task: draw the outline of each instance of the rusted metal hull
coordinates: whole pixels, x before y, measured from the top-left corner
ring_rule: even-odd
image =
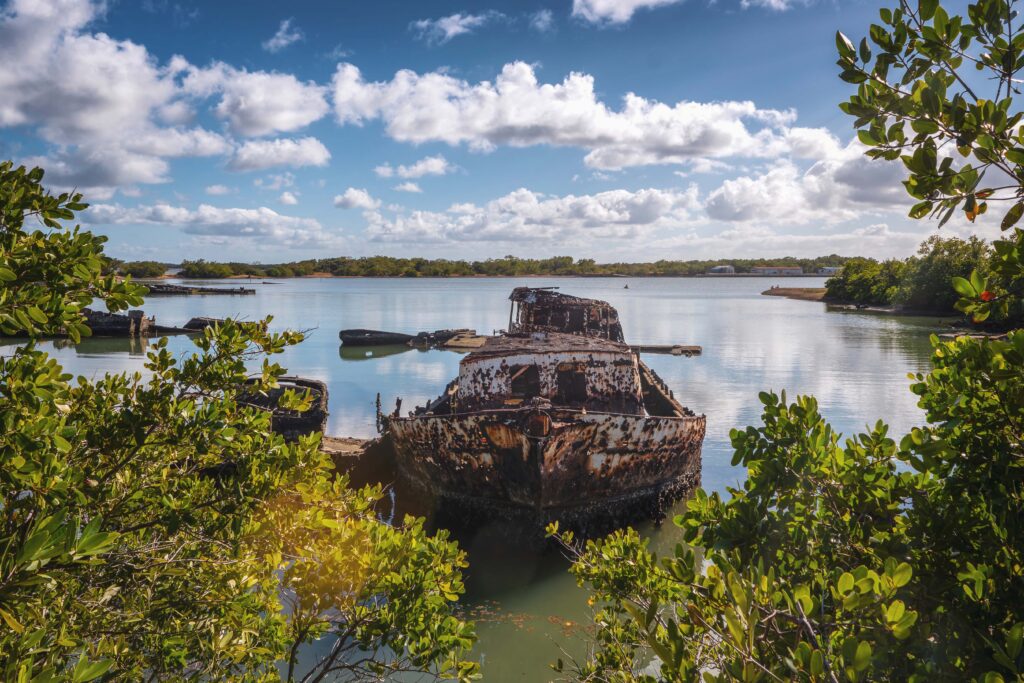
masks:
[[[576,525],[594,516],[615,517],[646,515],[699,484],[701,448],[705,432],[704,416],[662,417],[528,407],[459,414],[392,417],[390,422],[398,473],[406,482],[430,496],[501,516],[525,515],[543,522],[557,520]]]

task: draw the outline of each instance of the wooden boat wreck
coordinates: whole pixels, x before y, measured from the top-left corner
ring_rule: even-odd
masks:
[[[288,376],[279,378],[277,387],[267,392],[241,394],[239,402],[271,412],[271,427],[274,432],[279,434],[289,441],[296,441],[298,437],[325,430],[328,416],[328,386],[322,381],[299,377]],[[284,409],[278,405],[281,397],[288,388],[300,394],[309,390],[312,400],[310,408],[303,412]]]
[[[195,295],[254,295],[256,290],[252,288],[240,287],[209,287],[190,285],[181,285],[146,281],[145,286],[149,289],[147,296],[172,296]]]
[[[412,487],[458,508],[544,524],[555,519],[580,530],[599,530],[643,516],[659,516],[669,504],[699,484],[705,419],[682,406],[663,383],[624,342],[616,310],[605,302],[565,296],[546,290],[520,288],[513,291],[509,331],[486,342],[461,360],[459,375],[438,399],[403,416],[396,413],[385,421],[394,444],[397,474]]]

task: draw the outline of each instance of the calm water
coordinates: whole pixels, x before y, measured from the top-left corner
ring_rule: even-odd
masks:
[[[256,285],[256,296],[153,297],[143,309],[165,325],[181,325],[194,315],[256,319],[273,314],[275,326],[311,330],[305,342],[276,358],[290,373],[322,379],[330,388],[329,434],[365,437],[374,436],[375,398],[379,391],[385,410],[401,395],[404,411],[435,397],[456,372],[461,355],[450,351],[415,351],[378,356],[355,350],[341,351],[337,335],[339,328],[367,328],[409,332],[466,326],[485,334],[508,325],[508,294],[514,285],[559,286],[563,292],[608,300],[618,309],[627,340],[633,343],[702,345],[703,356],[686,358],[648,354],[644,360],[667,381],[683,404],[708,417],[703,456],[703,485],[719,492],[741,480],[744,472],[730,466],[729,429],[757,423],[760,413],[759,390],[816,395],[823,413],[838,430],[850,435],[883,417],[898,435],[923,419],[908,388],[907,373],[927,369],[930,350],[928,335],[937,329],[936,320],[826,311],[823,304],[760,296],[770,285],[822,287],[817,278],[655,279],[296,279]],[[509,547],[500,533],[483,532],[463,541],[471,556],[469,606],[477,620],[485,681],[549,680],[548,664],[560,656],[559,646],[579,654],[578,631],[587,620],[586,594],[575,586],[558,555],[538,556]],[[136,341],[98,339],[63,348],[45,345],[71,372],[91,377],[110,371],[142,370],[144,349]],[[677,535],[671,524],[647,528],[655,547],[672,548]],[[185,336],[171,339],[171,350],[184,353],[192,347]]]

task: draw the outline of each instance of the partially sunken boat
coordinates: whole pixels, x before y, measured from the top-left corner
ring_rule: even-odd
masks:
[[[239,398],[239,402],[271,412],[271,429],[284,437],[288,441],[295,441],[300,437],[325,430],[328,416],[328,386],[322,381],[301,377],[287,376],[278,379],[278,386],[264,393],[244,393]],[[300,394],[306,390],[310,393],[312,401],[309,409],[303,412],[298,412],[280,407],[279,402],[285,391],[290,389]],[[253,384],[256,380],[249,380],[247,384]]]
[[[665,507],[698,484],[705,419],[681,405],[654,372],[625,344],[616,310],[606,302],[567,296],[546,289],[518,288],[512,292],[509,331],[490,339],[461,360],[459,375],[439,398],[404,417],[396,414],[386,420],[395,446],[398,475],[414,488],[455,506],[502,517],[524,517],[542,523],[554,520],[585,530],[664,512]]]

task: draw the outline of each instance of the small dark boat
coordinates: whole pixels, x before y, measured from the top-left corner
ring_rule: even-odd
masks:
[[[375,330],[363,329],[349,329],[339,331],[339,337],[342,343],[347,346],[373,346],[407,344],[414,339],[413,335]]]

